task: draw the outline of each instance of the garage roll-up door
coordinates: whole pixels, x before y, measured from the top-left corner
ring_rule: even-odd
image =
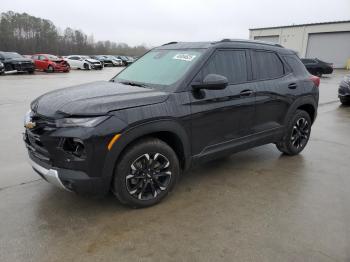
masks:
[[[270,36],[256,36],[255,35],[254,40],[261,41],[276,43],[279,43],[279,36],[277,35],[272,35]]]
[[[346,64],[346,60],[350,58],[350,32],[336,32],[332,33],[319,33],[309,34],[306,55],[307,58],[318,58],[327,62],[333,63],[335,68],[344,68]]]

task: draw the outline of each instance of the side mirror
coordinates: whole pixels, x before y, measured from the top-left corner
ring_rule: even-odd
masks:
[[[208,74],[204,79],[202,83],[196,83],[192,84],[192,87],[195,89],[199,89],[218,90],[224,89],[227,87],[228,83],[228,79],[224,76],[216,74]]]

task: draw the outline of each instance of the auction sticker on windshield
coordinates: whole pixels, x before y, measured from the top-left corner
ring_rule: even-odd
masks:
[[[173,59],[187,61],[189,62],[193,60],[196,56],[197,55],[183,54],[176,54],[173,58]]]

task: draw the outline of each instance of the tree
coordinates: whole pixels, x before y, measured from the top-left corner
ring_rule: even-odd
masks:
[[[14,51],[22,54],[45,53],[50,53],[59,55],[80,54],[92,55],[93,54],[113,54],[139,56],[145,53],[148,49],[143,45],[135,47],[131,47],[126,44],[112,42],[108,40],[95,42],[93,35],[88,37],[83,31],[73,29],[68,27],[62,31],[49,20],[36,17],[23,13],[22,14],[10,11],[0,14],[0,51]]]

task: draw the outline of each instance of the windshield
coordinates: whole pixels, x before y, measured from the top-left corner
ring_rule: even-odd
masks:
[[[116,76],[113,80],[120,82],[134,82],[155,85],[171,85],[180,80],[191,67],[196,62],[203,52],[201,49],[194,49],[190,50],[154,50],[147,53],[147,54],[140,58]]]
[[[17,58],[22,58],[24,57],[19,54],[14,52],[6,52],[4,53],[3,54],[4,58],[8,59]]]
[[[47,55],[48,59],[54,61],[59,60],[61,59],[56,56],[52,55]]]

